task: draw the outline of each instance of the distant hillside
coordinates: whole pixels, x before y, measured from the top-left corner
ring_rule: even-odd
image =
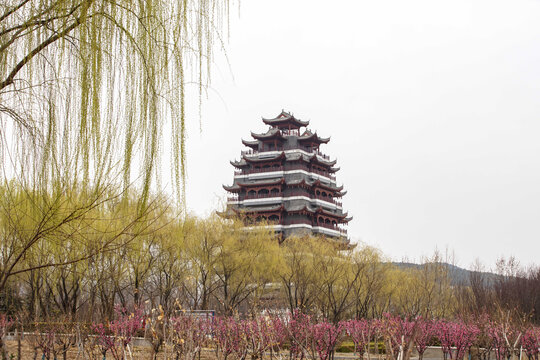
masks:
[[[448,263],[443,263],[443,265],[447,267],[452,283],[452,285],[470,285],[470,277],[471,273],[478,273],[478,272],[465,269],[459,267]],[[407,269],[420,269],[427,264],[419,264],[404,262],[393,262],[392,264],[400,268]],[[486,280],[487,284],[492,284],[500,276],[490,272],[480,272],[481,276],[482,274]]]

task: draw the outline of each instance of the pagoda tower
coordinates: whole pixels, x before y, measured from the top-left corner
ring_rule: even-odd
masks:
[[[310,122],[297,119],[291,114],[283,111],[274,119],[261,119],[270,128],[263,134],[251,133],[253,140],[242,140],[243,144],[250,149],[242,151],[240,160],[230,162],[235,168],[234,181],[231,186],[223,186],[230,194],[227,203],[227,214],[231,215],[236,214],[242,217],[247,226],[253,226],[262,220],[268,222],[284,239],[292,235],[323,235],[348,245],[347,231],[343,227],[353,218],[343,211],[341,199],[346,193],[341,186],[337,186],[335,174],[339,169],[335,166],[336,162],[320,151],[320,146],[329,142],[330,138],[324,138],[306,128]]]

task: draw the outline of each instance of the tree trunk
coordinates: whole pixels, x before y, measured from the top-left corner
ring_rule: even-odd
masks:
[[[22,335],[23,331],[22,322],[18,321],[17,322],[17,359],[20,360],[22,359],[21,353],[22,345]]]
[[[4,342],[4,340],[2,336],[0,336],[0,351],[2,360],[8,360],[8,358],[6,346]]]

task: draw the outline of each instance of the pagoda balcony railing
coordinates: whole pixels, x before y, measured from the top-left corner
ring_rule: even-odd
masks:
[[[335,175],[333,175],[327,172],[321,171],[315,169],[311,169],[307,168],[306,171],[312,172],[317,174],[323,176],[327,177],[335,181],[336,179]]]
[[[315,227],[321,227],[332,230],[337,231],[341,234],[347,235],[347,230],[330,224],[326,224],[324,223],[318,224],[306,219],[297,219],[295,220],[288,220],[283,223],[283,225],[295,225],[302,224],[309,225]]]
[[[330,160],[330,157],[328,155],[321,153],[319,150],[315,150],[314,153],[320,156],[326,160]]]
[[[284,170],[283,166],[279,166],[281,167],[275,167],[256,169],[236,170],[235,173],[235,175],[243,175],[257,173],[261,173],[278,171],[282,171]]]
[[[243,150],[241,151],[241,155],[257,155],[260,153],[268,152],[273,151],[298,150],[302,150],[308,153],[312,153],[317,155],[325,159],[326,160],[330,160],[330,157],[319,150],[299,145],[294,146],[290,146],[286,145],[288,146],[283,146],[275,148],[267,149],[262,149],[264,150],[259,152],[259,151],[251,149],[247,150]]]
[[[235,197],[227,197],[227,201],[232,202],[233,202],[248,200],[266,199],[270,198],[283,197],[283,193],[274,193],[272,194],[265,194],[247,195]],[[310,197],[309,196],[308,194],[303,194],[302,195]],[[294,196],[296,195],[291,195]]]
[[[321,171],[314,169],[310,169],[309,167],[297,164],[295,165],[290,165],[285,167],[285,170],[303,170],[307,172],[311,172],[322,176],[327,177],[335,181],[336,179],[335,175],[331,174],[327,172]]]
[[[342,203],[332,198],[322,196],[318,195],[312,195],[313,198],[316,199],[332,203],[336,205],[341,207],[342,205]]]
[[[298,190],[294,190],[292,191],[288,191],[286,195],[284,196],[305,196],[309,198],[314,199],[320,200],[334,204],[340,207],[342,206],[342,203],[332,198],[320,196],[320,195],[313,194],[306,191]]]
[[[293,129],[289,130],[281,130],[282,134],[282,135],[287,136],[300,136],[300,130],[296,129]]]
[[[259,199],[270,198],[277,197],[281,197],[282,195],[282,193],[280,191],[279,193],[275,193],[259,194],[247,194],[243,196],[240,197],[240,200]]]
[[[338,231],[342,234],[347,234],[347,230],[331,224],[321,223],[317,224],[312,225],[314,226],[321,227],[333,230]]]
[[[329,174],[331,173],[321,171],[314,169],[310,169],[309,167],[297,164],[295,165],[291,165],[285,166],[285,170],[303,170],[307,172],[310,172],[315,173],[322,176],[327,177],[335,181],[336,179],[335,175]]]
[[[294,191],[287,191],[286,195],[283,192],[262,194],[249,194],[237,196],[229,197],[228,196],[227,200],[233,202],[246,200],[261,199],[281,197],[304,196],[313,199],[321,200],[327,202],[332,203],[342,208],[342,203],[331,198],[320,196],[315,195],[305,191],[292,190]]]
[[[284,166],[257,169],[235,170],[234,175],[244,175],[269,172],[280,171],[299,170],[303,170],[307,172],[311,172],[325,177],[329,178],[334,181],[336,180],[336,176],[332,174],[314,169],[310,169],[306,166],[298,165],[290,165],[283,167]]]

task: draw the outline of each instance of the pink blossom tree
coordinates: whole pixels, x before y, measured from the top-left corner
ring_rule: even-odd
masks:
[[[484,359],[489,359],[493,346],[493,342],[490,333],[490,329],[492,325],[492,322],[489,316],[485,313],[474,318],[473,322],[479,330],[478,336],[474,344],[473,344],[478,352],[480,357]]]
[[[238,333],[238,327],[236,321],[231,317],[227,317],[223,318],[215,318],[212,324],[212,332],[215,348],[216,346],[216,356],[218,360],[226,360],[232,354],[237,352],[239,344]]]
[[[126,358],[126,349],[131,358],[132,353],[129,345],[137,332],[142,329],[144,321],[144,317],[142,309],[137,309],[131,313],[127,312],[125,308],[117,307],[115,311],[117,318],[109,324],[109,327],[116,340],[119,344],[121,358]]]
[[[106,324],[101,323],[93,324],[92,328],[96,336],[96,341],[104,360],[106,359],[107,352],[110,352],[113,359],[118,360],[126,359],[128,352],[131,358],[133,356],[129,346],[136,333],[143,328],[144,318],[142,310],[137,309],[130,314],[125,308],[119,307],[115,307],[115,311],[116,319]]]
[[[6,360],[8,359],[8,355],[7,350],[5,343],[5,338],[7,334],[11,328],[14,324],[14,320],[10,317],[4,313],[0,313],[0,351],[2,359],[2,360]]]
[[[100,350],[103,360],[106,360],[106,356],[109,351],[112,353],[113,358],[118,359],[120,358],[117,352],[117,348],[115,342],[115,338],[109,328],[105,324],[99,323],[97,324],[93,324],[92,327],[96,337],[95,338],[96,343]]]
[[[269,348],[270,352],[270,358],[272,359],[275,351],[281,359],[281,351],[289,340],[289,336],[286,321],[277,316],[272,316],[269,320],[271,324],[271,329],[270,344]]]
[[[417,351],[419,356],[419,360],[422,360],[425,352],[429,344],[434,336],[435,327],[433,321],[422,318],[419,318],[416,320],[417,324],[415,340],[415,347]]]
[[[413,346],[416,327],[416,322],[400,318],[387,313],[381,321],[381,331],[385,340],[387,357],[391,359],[403,359],[407,360],[410,356]]]
[[[203,318],[198,318],[184,313],[179,316],[173,317],[171,319],[171,323],[173,334],[173,350],[175,351],[177,360],[181,358],[187,360],[193,360],[197,358],[206,342],[207,338],[210,333],[210,320]]]
[[[502,360],[509,359],[512,357],[517,357],[517,353],[519,349],[519,345],[522,335],[522,331],[508,321],[505,321],[500,323],[492,323],[488,330],[488,333],[491,339],[493,349],[497,360]]]
[[[359,359],[363,358],[364,353],[368,352],[368,360],[369,358],[369,344],[373,339],[376,330],[375,327],[375,322],[364,319],[358,320],[350,320],[343,323],[346,333],[352,341],[354,345],[354,353]]]
[[[451,358],[449,359],[461,360],[477,338],[479,337],[480,331],[474,324],[467,324],[460,320],[452,322],[444,321],[438,321],[435,326],[435,332],[437,337],[441,343],[442,350],[444,354],[444,359]]]
[[[237,360],[245,360],[249,352],[250,348],[249,341],[247,335],[249,331],[250,323],[249,321],[234,321],[233,324],[232,331],[230,335],[232,342],[233,348],[233,352]]]
[[[206,318],[198,318],[184,313],[179,316],[173,317],[171,319],[171,323],[173,334],[173,349],[176,354],[176,359],[195,360],[200,353],[210,333],[210,320]]]
[[[313,342],[313,346],[320,360],[328,360],[333,357],[335,347],[338,341],[343,333],[344,327],[343,323],[334,324],[326,321],[323,321],[318,323],[311,327]]]
[[[539,356],[540,342],[540,328],[536,327],[533,327],[526,330],[523,335],[521,342],[524,349],[527,355],[529,360],[538,360]]]
[[[41,323],[36,326],[36,345],[41,351],[43,360],[50,360],[52,355],[53,359],[56,360],[58,352],[57,343],[57,336],[59,332],[58,324],[54,323]]]
[[[77,340],[75,324],[68,319],[64,318],[62,321],[55,324],[54,328],[55,334],[54,338],[55,342],[55,353],[61,353],[63,360],[66,360],[69,349],[75,345]]]
[[[373,334],[372,336],[372,340],[374,343],[374,349],[377,356],[380,359],[381,356],[379,344],[384,342],[385,337],[384,332],[385,334],[384,327],[384,322],[380,319],[373,319],[370,321],[371,325]],[[370,354],[369,349],[368,347],[367,356],[369,360],[370,358]]]
[[[252,359],[262,359],[266,351],[270,350],[276,338],[274,326],[274,321],[260,317],[246,322],[245,329],[250,354]]]
[[[312,325],[310,316],[295,309],[288,323],[287,330],[290,341],[290,359],[296,359],[298,358],[303,359],[310,350],[313,350],[312,343]]]

